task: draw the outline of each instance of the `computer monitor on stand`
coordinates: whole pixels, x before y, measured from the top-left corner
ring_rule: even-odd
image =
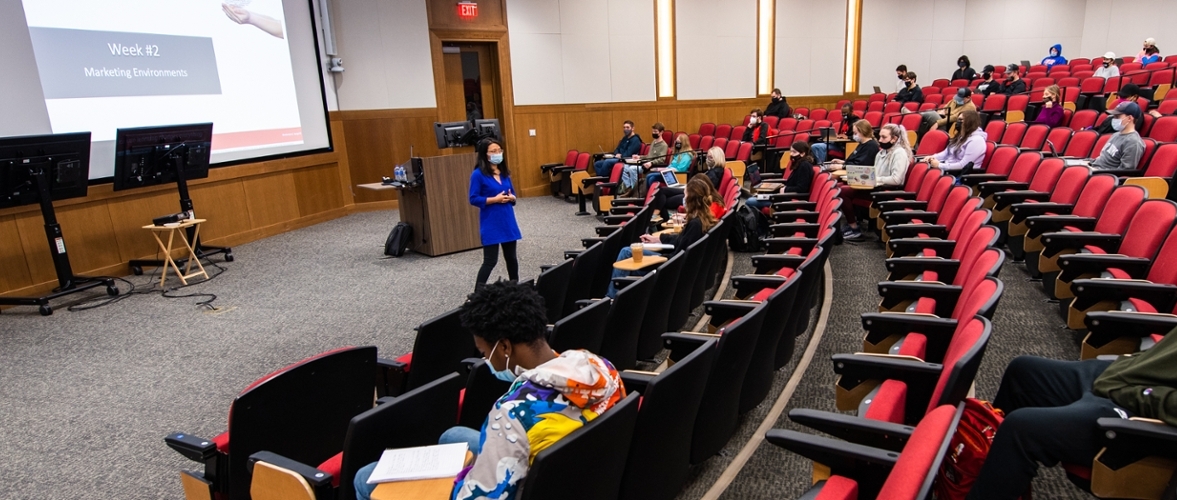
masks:
[[[0,297],[0,305],[18,305],[39,306],[41,315],[50,315],[53,311],[48,301],[70,294],[105,285],[110,296],[117,296],[119,291],[112,279],[83,277],[73,274],[62,230],[56,219],[52,201],[86,196],[87,192],[90,154],[90,132],[2,138],[0,142],[0,209],[36,203],[40,204],[48,244],[59,285],[52,293],[38,297]]]
[[[467,121],[461,122],[438,122],[434,124],[437,147],[441,149],[474,145],[470,141],[473,137],[471,123]]]
[[[213,123],[118,129],[116,135],[114,181],[114,191],[171,183],[176,182],[180,200],[180,211],[188,214],[188,218],[194,218],[194,207],[188,191],[187,180],[207,177],[209,169]],[[192,241],[197,257],[202,258],[217,254],[224,254],[225,261],[233,261],[232,248],[204,246],[198,240]],[[164,260],[133,260],[128,263],[135,274],[142,274],[143,267],[160,267],[164,265]],[[194,237],[195,228],[188,228],[189,241]]]

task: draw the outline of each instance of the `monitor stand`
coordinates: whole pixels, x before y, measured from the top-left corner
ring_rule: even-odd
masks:
[[[218,254],[223,254],[226,262],[235,261],[230,247],[203,246],[198,238],[195,238],[196,227],[190,227],[185,230],[188,239],[193,245],[194,253],[197,259],[202,259]],[[184,165],[182,158],[174,157],[174,165],[180,199],[180,211],[193,215],[193,203],[190,197],[183,169]],[[134,275],[143,275],[143,267],[165,267],[165,261],[157,259],[134,259],[128,263]],[[175,260],[176,265],[181,266],[187,264],[188,257]]]
[[[53,205],[49,181],[45,169],[45,165],[35,165],[30,167],[30,171],[36,182],[45,231],[59,286],[47,295],[36,297],[0,297],[0,305],[16,305],[39,306],[39,313],[44,316],[51,315],[53,311],[48,301],[100,286],[106,285],[108,296],[119,296],[119,290],[112,278],[100,277],[86,277],[73,274],[60,225],[57,221]]]

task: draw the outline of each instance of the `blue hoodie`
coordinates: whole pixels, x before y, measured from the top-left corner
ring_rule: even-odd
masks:
[[[1056,44],[1049,48],[1057,54],[1057,55],[1045,57],[1040,63],[1049,67],[1058,64],[1067,64],[1067,59],[1062,56],[1062,48],[1061,44]]]

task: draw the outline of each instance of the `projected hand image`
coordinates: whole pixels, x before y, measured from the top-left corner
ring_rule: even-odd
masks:
[[[246,3],[238,0],[230,2],[234,5],[227,3],[222,3],[222,8],[228,18],[237,24],[246,25],[252,25],[265,32],[277,38],[284,38],[284,34],[281,22],[269,16],[252,12],[240,5]]]

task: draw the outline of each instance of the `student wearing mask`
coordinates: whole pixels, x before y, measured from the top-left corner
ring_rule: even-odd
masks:
[[[782,193],[793,192],[804,193],[810,191],[813,179],[813,171],[814,161],[809,143],[802,141],[796,141],[790,147],[790,160],[788,168],[788,176],[785,183],[778,192]],[[766,207],[770,207],[772,202],[768,200],[761,200],[756,197],[746,199],[745,204],[756,211]]]
[[[494,404],[479,430],[460,426],[448,429],[438,441],[442,444],[466,442],[475,457],[473,463],[458,474],[450,497],[459,500],[487,499],[506,500],[517,499],[534,456],[608,411],[625,397],[626,391],[618,372],[610,362],[586,350],[570,350],[556,354],[546,341],[545,308],[542,297],[527,284],[497,282],[473,293],[461,307],[460,316],[461,326],[472,333],[475,345],[497,378],[513,384]],[[377,485],[366,483],[377,463],[372,463],[358,470],[354,480],[357,500],[368,500]]]
[[[742,137],[742,141],[752,143],[756,146],[766,146],[770,132],[770,127],[763,120],[764,113],[757,107],[750,112],[750,119]],[[763,156],[763,150],[755,146],[749,160],[753,163],[759,163]]]
[[[644,235],[639,236],[642,243],[674,245],[673,254],[684,250],[697,241],[718,221],[715,208],[717,203],[722,211],[722,204],[715,197],[715,189],[705,174],[693,176],[687,184],[682,202],[686,208],[686,223],[678,234]],[[643,275],[655,268],[651,267],[640,271],[613,270],[612,277],[617,278],[635,275]],[[633,254],[630,246],[625,246],[619,251],[616,261],[631,259]],[[606,297],[615,298],[618,292],[611,278]],[[660,255],[652,250],[643,250],[643,255]]]
[[[950,139],[945,149],[927,160],[932,167],[939,168],[949,173],[958,173],[971,163],[973,168],[980,170],[985,159],[987,134],[980,126],[980,114],[974,110],[966,110],[961,113],[957,126],[958,133]]]
[[[1141,90],[1137,85],[1130,83],[1124,85],[1116,94],[1117,98],[1110,106],[1114,109],[1121,104],[1127,102],[1133,102],[1142,110],[1147,108],[1148,101],[1140,98]],[[1111,120],[1104,120],[1101,124],[1093,128],[1101,135],[1106,134],[1110,134],[1116,132],[1112,127]],[[1102,108],[1104,102],[1096,98],[1097,105]],[[1154,110],[1149,113],[1155,117],[1159,117],[1159,113]]]
[[[1099,77],[1105,79],[1120,76],[1119,67],[1115,63],[1115,53],[1108,51],[1110,52],[1105,53],[1102,59],[1102,63],[1094,72],[1093,77]]]
[[[904,78],[908,71],[906,65],[902,64],[897,66],[895,71],[897,76],[896,87],[896,92],[902,92],[906,87],[906,83]]]
[[[907,171],[913,158],[911,148],[907,140],[907,133],[903,126],[895,124],[886,124],[880,129],[878,143],[880,149],[875,159],[876,175],[876,187],[901,186],[905,182]],[[863,238],[855,217],[855,201],[870,201],[866,193],[870,191],[854,189],[847,185],[842,185],[840,195],[843,201],[842,210],[847,224],[843,230],[844,239],[857,240]]]
[[[1142,46],[1142,50],[1137,54],[1136,58],[1137,60],[1142,59],[1147,55],[1147,50],[1151,47],[1155,47],[1156,42],[1154,38],[1150,37],[1145,39]]]
[[[851,104],[848,103],[843,105],[841,109],[842,119],[835,133],[837,139],[848,139],[853,133],[855,123],[862,118],[853,114],[853,109]],[[816,164],[821,164],[825,163],[830,147],[835,150],[845,152],[845,147],[840,143],[836,143],[832,145],[823,142],[819,142],[812,145],[812,154]]]
[[[920,128],[916,133],[920,141],[928,131],[942,129],[948,131],[950,124],[956,123],[962,112],[970,110],[976,112],[976,107],[971,98],[971,92],[966,86],[958,89],[957,93],[949,104],[938,110],[922,112]]]
[[[661,213],[664,218],[668,218],[670,210],[676,210],[683,205],[685,190],[681,187],[674,188],[662,186],[653,196],[649,204],[657,213]],[[726,163],[724,149],[717,147],[712,147],[707,153],[703,172],[693,175],[692,179],[700,175],[707,177],[709,183],[713,188],[721,182]]]
[[[952,80],[962,79],[970,81],[976,77],[976,72],[971,67],[971,63],[967,55],[961,55],[957,62],[958,67],[952,75]]]
[[[1007,79],[1003,86],[1002,92],[1007,95],[1013,95],[1025,93],[1027,89],[1025,82],[1021,79],[1021,75],[1019,73],[1019,68],[1017,64],[1010,64],[1007,68]]]
[[[1062,56],[1061,49],[1062,49],[1061,44],[1055,44],[1049,48],[1049,55],[1042,60],[1041,63],[1049,68],[1057,64],[1061,64],[1063,65],[1067,64],[1067,59]]]
[[[1003,92],[1001,83],[993,79],[994,68],[992,65],[988,65],[983,68],[982,77],[982,82],[977,87],[977,92],[978,92],[987,97],[991,94]]]
[[[774,88],[772,91],[769,104],[764,111],[764,115],[769,116],[774,116],[780,118],[785,118],[791,116],[792,110],[788,104],[786,99],[781,92],[779,88]]]
[[[652,138],[648,154],[643,157],[635,154],[632,158],[644,161],[639,165],[624,164],[619,189],[619,196],[628,196],[639,190],[638,182],[640,170],[648,171],[653,168],[666,166],[670,159],[668,144],[663,139],[662,134],[665,129],[661,122],[657,122],[652,127]]]
[[[905,87],[897,93],[895,100],[901,103],[911,102],[922,103],[924,99],[921,89],[917,83],[917,75],[913,72],[907,72],[904,76]]]
[[[1113,109],[1107,112],[1111,117],[1108,121],[1112,122],[1111,126],[1116,132],[1105,144],[1091,166],[1094,170],[1129,170],[1137,168],[1144,150],[1144,144],[1139,134],[1136,130],[1136,125],[1142,118],[1141,108],[1134,102],[1127,101],[1121,103]]]
[[[1160,61],[1159,49],[1155,45],[1147,47],[1144,51],[1144,56],[1137,60],[1142,64],[1142,67],[1147,67],[1147,65]]]
[[[647,175],[646,180],[647,189],[651,188],[657,183],[662,183],[662,178],[661,171],[670,170],[677,173],[688,173],[690,166],[694,163],[695,157],[694,152],[691,148],[688,135],[684,133],[680,133],[676,136],[672,145],[673,151],[673,155],[668,167],[664,168],[653,168],[650,174]]]
[[[874,136],[873,129],[869,123],[864,120],[860,120],[855,123],[854,128],[855,132],[853,138],[859,145],[849,154],[845,160],[835,159],[830,161],[831,164],[839,166],[846,165],[858,165],[873,166],[877,155],[879,151],[879,145]]]
[[[1051,85],[1044,90],[1042,106],[1032,123],[1042,123],[1047,125],[1052,128],[1057,127],[1061,125],[1064,117],[1064,112],[1061,100],[1061,91],[1058,85]]]
[[[624,158],[632,157],[639,154],[642,146],[642,141],[640,137],[634,130],[634,125],[632,121],[628,120],[623,122],[623,136],[611,154],[605,158],[594,163],[594,172],[599,176],[609,178],[613,167]]]
[[[497,139],[484,139],[477,146],[478,159],[470,178],[469,191],[469,203],[480,210],[480,236],[483,247],[483,262],[477,274],[476,290],[485,286],[493,269],[497,264],[498,254],[501,246],[510,281],[518,281],[518,263],[516,249],[517,241],[522,238],[513,209],[516,199],[502,144]]]

